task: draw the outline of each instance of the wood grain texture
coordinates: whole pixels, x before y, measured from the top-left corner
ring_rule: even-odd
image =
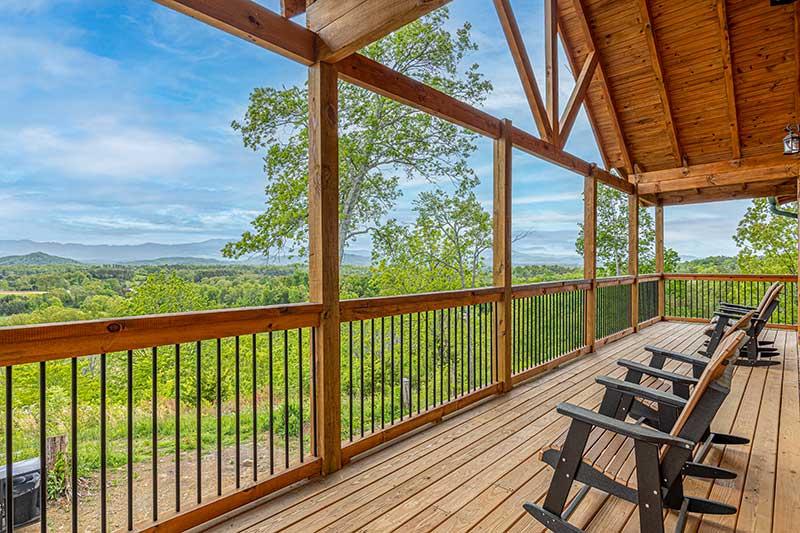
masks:
[[[584,344],[594,351],[596,320],[596,270],[597,266],[596,251],[597,205],[597,181],[588,177],[584,181],[584,226],[583,277],[592,281],[592,287],[585,292],[584,302],[585,316],[585,323],[584,327],[585,337]]]
[[[503,289],[502,298],[497,307],[497,347],[496,376],[504,392],[511,389],[512,361],[512,242],[512,158],[511,121],[505,121],[503,125],[503,135],[494,142],[493,164],[493,284]]]

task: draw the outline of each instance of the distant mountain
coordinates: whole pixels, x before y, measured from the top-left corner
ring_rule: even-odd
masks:
[[[92,245],[74,243],[42,242],[27,240],[0,240],[0,256],[11,255],[23,255],[38,252],[71,259],[84,263],[107,264],[155,260],[165,258],[195,258],[223,260],[219,250],[229,241],[225,239],[211,239],[199,242],[175,244],[145,243],[136,245],[116,245],[112,244]]]
[[[41,252],[34,252],[24,255],[16,255],[0,257],[0,266],[11,266],[18,265],[39,266],[69,264],[80,264],[80,262],[72,259],[51,255]]]
[[[225,261],[211,258],[189,257],[164,257],[155,259],[132,261],[123,262],[124,265],[141,266],[157,266],[180,265],[215,265],[230,264],[232,261]]]

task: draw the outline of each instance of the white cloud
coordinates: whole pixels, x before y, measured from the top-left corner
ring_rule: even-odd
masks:
[[[559,193],[553,193],[535,194],[523,196],[517,196],[512,199],[512,204],[517,205],[526,205],[531,204],[555,202],[576,200],[577,201],[581,201],[581,194],[578,192],[563,192]]]
[[[15,134],[6,134],[0,137],[0,145],[8,152],[22,153],[29,165],[34,165],[78,177],[85,176],[97,176],[134,179],[152,177],[164,178],[174,176],[191,168],[209,163],[213,158],[212,153],[205,147],[187,138],[155,130],[125,126],[115,121],[96,121],[71,131],[44,126],[27,127]]]

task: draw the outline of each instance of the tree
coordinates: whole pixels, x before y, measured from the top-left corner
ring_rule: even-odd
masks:
[[[392,219],[375,231],[373,239],[373,270],[376,275],[376,285],[405,293],[478,287],[488,276],[489,270],[485,261],[485,253],[492,248],[492,226],[490,214],[483,209],[473,190],[478,181],[476,177],[461,180],[453,193],[448,193],[440,188],[420,194],[412,204],[417,217],[413,225],[405,226]]]
[[[435,182],[442,179],[457,181],[469,176],[467,159],[474,151],[476,134],[361,88],[340,81],[339,112],[340,208],[339,253],[341,261],[345,247],[358,236],[373,231],[401,194],[399,186],[401,179],[423,179]],[[295,86],[279,89],[268,87],[255,89],[251,94],[249,107],[242,121],[234,121],[232,127],[242,135],[245,146],[256,151],[265,150],[264,169],[266,177],[266,210],[251,222],[252,230],[244,233],[238,242],[228,244],[222,252],[230,258],[253,253],[268,254],[286,250],[293,256],[305,256],[307,236],[307,159],[308,145],[306,88]],[[470,25],[466,24],[453,33],[445,29],[450,12],[441,9],[366,47],[362,52],[367,56],[468,103],[477,104],[483,101],[492,88],[474,64],[460,71],[464,56],[478,47],[470,38]]]
[[[740,222],[733,238],[739,248],[737,259],[741,273],[796,274],[798,257],[797,242],[797,220],[771,213],[767,198],[755,199]],[[796,211],[798,204],[792,203],[784,209]]]
[[[597,217],[596,250],[598,265],[598,276],[619,276],[627,273],[628,255],[628,200],[626,194],[610,187],[599,184],[597,191]],[[655,272],[655,224],[653,216],[645,208],[639,207],[639,269],[641,273]],[[670,272],[675,270],[680,258],[674,249],[665,248],[664,253],[665,271]],[[580,222],[578,237],[576,241],[576,252],[583,255],[584,250],[584,227]]]

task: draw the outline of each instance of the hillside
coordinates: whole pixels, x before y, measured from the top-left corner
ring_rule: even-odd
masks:
[[[0,266],[13,266],[17,265],[32,266],[43,266],[69,264],[80,264],[80,262],[72,259],[51,255],[41,252],[35,252],[24,255],[16,255],[0,257]]]

